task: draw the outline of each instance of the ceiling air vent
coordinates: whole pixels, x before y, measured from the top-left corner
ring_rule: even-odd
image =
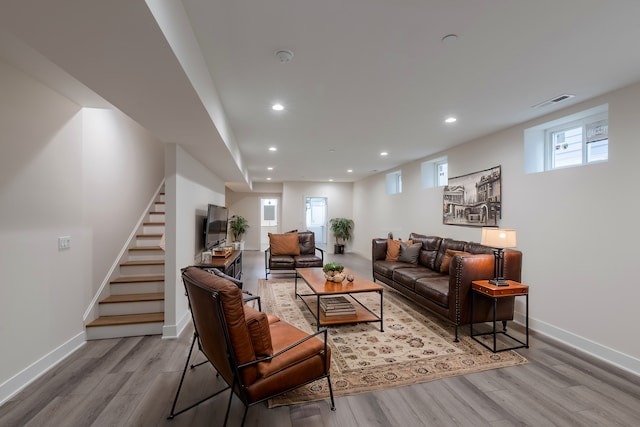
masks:
[[[552,105],[560,103],[565,101],[568,99],[575,97],[575,95],[571,94],[563,94],[542,102],[532,106],[535,109],[548,106],[548,105]]]

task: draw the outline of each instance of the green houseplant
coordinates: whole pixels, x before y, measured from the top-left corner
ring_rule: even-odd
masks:
[[[336,282],[340,283],[345,279],[345,275],[343,274],[344,266],[341,264],[334,262],[328,262],[323,267],[323,272],[325,277],[327,281]]]
[[[354,225],[354,221],[350,219],[344,218],[334,218],[330,220],[330,229],[333,234],[335,238],[336,242],[334,246],[334,253],[339,254],[343,254],[344,250],[345,242],[351,238],[351,231]]]
[[[237,246],[236,250],[240,248],[241,244],[241,240],[243,236],[247,231],[249,227],[248,221],[243,216],[237,215],[233,215],[229,222],[229,226],[233,235],[234,246]]]

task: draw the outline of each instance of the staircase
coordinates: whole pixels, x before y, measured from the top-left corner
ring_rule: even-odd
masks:
[[[130,247],[119,265],[119,275],[109,282],[110,295],[98,302],[98,317],[86,325],[86,335],[88,340],[133,336],[162,334],[164,319],[164,275],[165,253],[160,244],[165,228],[165,209],[164,194],[162,191],[152,205],[146,221],[141,226],[136,235],[134,245]]]

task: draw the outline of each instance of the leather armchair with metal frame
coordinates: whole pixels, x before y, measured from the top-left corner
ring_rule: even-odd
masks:
[[[194,326],[194,337],[182,378],[179,385],[169,419],[227,390],[231,390],[224,421],[226,425],[233,396],[237,396],[245,406],[242,425],[246,418],[248,407],[267,400],[294,389],[318,380],[326,379],[332,411],[335,407],[330,377],[330,362],[331,350],[327,343],[327,332],[326,328],[310,335],[275,317],[253,309],[244,303],[241,289],[230,281],[193,266],[181,270]],[[229,386],[178,412],[174,412],[195,341],[199,344],[200,350]]]

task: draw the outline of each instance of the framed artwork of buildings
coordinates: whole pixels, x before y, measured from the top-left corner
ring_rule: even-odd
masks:
[[[490,226],[497,226],[501,215],[501,165],[492,168],[448,179],[448,185],[444,187],[443,200],[443,223],[450,225],[479,226],[483,227]]]

